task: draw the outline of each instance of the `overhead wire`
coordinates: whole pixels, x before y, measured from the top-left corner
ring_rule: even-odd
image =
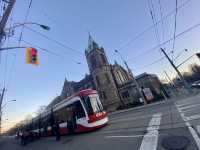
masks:
[[[176,12],[176,9],[173,10],[164,16],[163,17],[162,19],[158,20],[155,24],[154,26],[154,24],[151,25],[135,36],[129,40],[123,45],[119,48],[117,49],[120,50],[121,50],[133,43],[135,41],[147,32],[155,27],[156,24],[157,25],[161,23],[161,22],[165,20]],[[177,7],[177,11],[183,8],[191,1],[193,0],[186,0]]]
[[[162,41],[164,41],[165,34],[164,29],[164,25],[163,16],[163,12],[161,2],[161,0],[158,0],[159,7],[160,13],[161,20],[160,18],[161,22],[162,34]]]
[[[149,11],[150,11],[152,21],[154,26],[155,36],[158,43],[159,45],[160,43],[160,39],[157,25],[159,25],[155,23],[157,22],[156,19],[154,6],[152,0],[148,0]]]
[[[164,56],[160,58],[146,65],[145,65],[138,67],[134,68],[134,70],[139,70],[143,69],[147,67],[149,67],[163,60],[165,57]]]
[[[67,56],[70,56],[68,55],[62,55],[52,51],[53,50],[46,49],[48,48],[43,48],[43,47],[36,44],[34,44],[30,42],[23,39],[21,41],[25,43],[26,44],[28,44],[29,48],[31,46],[35,48],[37,48],[42,51],[52,55],[63,59]],[[70,59],[77,64],[83,64],[78,61],[70,57],[67,58]],[[12,38],[19,39],[19,37],[18,37],[14,37]]]
[[[173,41],[172,52],[172,62],[173,60],[174,51],[175,45],[175,39],[177,27],[177,20],[178,6],[178,0],[176,0],[175,3],[176,7],[175,5],[176,9],[175,7],[176,12],[175,10],[175,16],[174,29],[173,37],[174,37]]]
[[[30,0],[28,8],[26,12],[24,21],[22,22],[27,22],[28,16],[29,16],[32,4],[32,0]],[[20,39],[19,37],[18,45],[20,45],[20,43],[23,37],[23,33],[25,25],[22,25],[22,26],[20,34]]]
[[[165,34],[164,25],[163,16],[163,12],[161,0],[158,0],[160,15],[161,24],[162,36],[162,41],[166,40],[165,39]],[[164,63],[162,59],[160,62],[161,62],[161,66],[163,66]],[[162,52],[159,50],[160,57],[162,57]],[[164,48],[165,50],[165,47]]]
[[[130,61],[138,57],[143,56],[150,53],[151,52],[155,51],[156,50],[161,46],[166,44],[170,42],[175,38],[173,37],[170,38],[161,43],[159,44],[161,45],[157,45],[149,49],[144,50],[144,51],[136,56],[133,57],[128,59],[127,61]],[[193,30],[194,29],[199,27],[200,25],[200,23],[198,23],[196,24],[191,26],[185,30],[177,34],[176,33],[175,39],[180,37],[185,34]]]
[[[53,42],[62,47],[73,52],[75,52],[79,54],[80,56],[80,54],[83,55],[83,53],[82,52],[71,47],[55,39],[51,38],[48,36],[42,33],[31,28],[27,26],[24,27],[31,31],[43,37],[52,42]]]

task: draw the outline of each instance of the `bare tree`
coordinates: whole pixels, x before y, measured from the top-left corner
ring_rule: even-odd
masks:
[[[46,105],[43,105],[39,106],[39,107],[35,113],[36,115],[37,116],[41,114],[45,111],[46,107]]]

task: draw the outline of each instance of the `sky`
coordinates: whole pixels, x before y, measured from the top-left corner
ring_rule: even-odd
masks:
[[[160,0],[160,5],[158,0],[152,0],[153,8],[149,8],[148,0],[116,0],[103,0],[99,1],[95,0],[58,0],[33,0],[27,19],[25,19],[30,0],[15,0],[17,1],[7,24],[7,28],[17,23],[32,22],[48,25],[51,29],[48,31],[42,30],[38,25],[28,25],[24,28],[22,40],[20,44],[18,39],[22,30],[21,27],[15,29],[14,35],[6,39],[2,47],[19,46],[36,47],[39,52],[40,66],[29,65],[25,63],[25,49],[16,49],[2,52],[0,64],[1,71],[0,76],[0,88],[6,87],[6,91],[3,104],[14,99],[18,101],[7,104],[3,111],[3,128],[6,129],[24,118],[29,114],[33,115],[39,106],[48,104],[55,97],[61,93],[62,88],[65,77],[69,80],[79,81],[89,72],[84,52],[87,47],[88,39],[88,31],[97,43],[105,49],[109,61],[112,63],[116,60],[120,64],[124,66],[123,62],[113,50],[118,49],[136,76],[144,72],[157,74],[161,79],[165,79],[163,71],[166,70],[172,78],[176,75],[168,61],[164,58],[156,63],[152,63],[164,56],[160,51],[160,47],[154,48],[156,46],[173,37],[175,20],[175,0]],[[170,53],[174,47],[172,41],[162,46],[170,56],[175,58],[183,49],[188,49],[188,52],[183,52],[181,56],[174,62],[177,65],[190,56],[199,51],[200,47],[200,26],[182,35],[175,40],[174,55]],[[200,4],[200,0],[178,0],[178,6],[185,5],[178,10],[176,34],[178,34],[199,23],[200,23],[199,15]],[[152,10],[155,22],[164,17],[165,19],[153,28],[145,32],[138,37],[137,35],[141,33],[154,23],[151,17],[150,10]],[[180,67],[180,71],[186,71],[189,64],[194,63],[200,64],[200,61],[195,56],[189,61]],[[32,29],[48,37],[54,40],[50,40],[32,31]],[[52,54],[42,51],[41,48],[46,49],[56,54]],[[165,16],[171,12],[174,12],[166,18]],[[24,41],[31,43],[27,45]]]

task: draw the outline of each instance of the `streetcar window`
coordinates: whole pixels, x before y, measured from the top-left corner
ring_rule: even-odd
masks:
[[[90,102],[90,98],[88,96],[86,97],[82,97],[82,100],[86,110],[88,114],[88,115],[92,115],[93,113],[93,111],[92,106]]]
[[[99,112],[103,111],[103,107],[100,101],[98,96],[94,95],[96,96],[90,96],[90,101],[94,112]]]
[[[77,119],[81,118],[86,117],[85,112],[80,101],[78,101],[74,103],[75,107],[75,110]]]
[[[84,97],[82,98],[84,105],[87,111],[88,115],[91,115],[95,113],[103,111],[103,107],[98,96],[99,95],[92,95],[94,96]]]
[[[56,120],[59,120],[62,124],[62,122],[66,122],[67,120],[68,109],[65,107],[64,107],[60,109],[55,112]]]

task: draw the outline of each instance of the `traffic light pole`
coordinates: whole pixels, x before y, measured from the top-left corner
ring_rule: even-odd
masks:
[[[8,5],[6,9],[0,22],[0,45],[2,42],[2,40],[5,35],[5,34],[4,30],[7,22],[10,14],[14,5],[16,1],[17,0],[10,0],[8,3]]]
[[[2,114],[2,104],[5,91],[5,87],[4,86],[0,99],[0,136],[1,134],[1,128]]]
[[[16,1],[17,0],[10,0],[8,3],[8,5],[4,13],[0,22],[0,48],[2,45],[2,41],[5,35],[5,34],[4,30],[10,14],[14,5]],[[5,90],[5,84],[0,98],[0,135],[1,133],[1,125],[2,115],[2,111],[1,106],[3,101]],[[1,54],[1,50],[0,52]]]
[[[189,94],[191,91],[190,87],[186,81],[183,77],[179,70],[178,69],[173,62],[169,57],[163,48],[161,48],[161,50],[170,63],[177,73],[184,85],[184,87],[188,90]]]

